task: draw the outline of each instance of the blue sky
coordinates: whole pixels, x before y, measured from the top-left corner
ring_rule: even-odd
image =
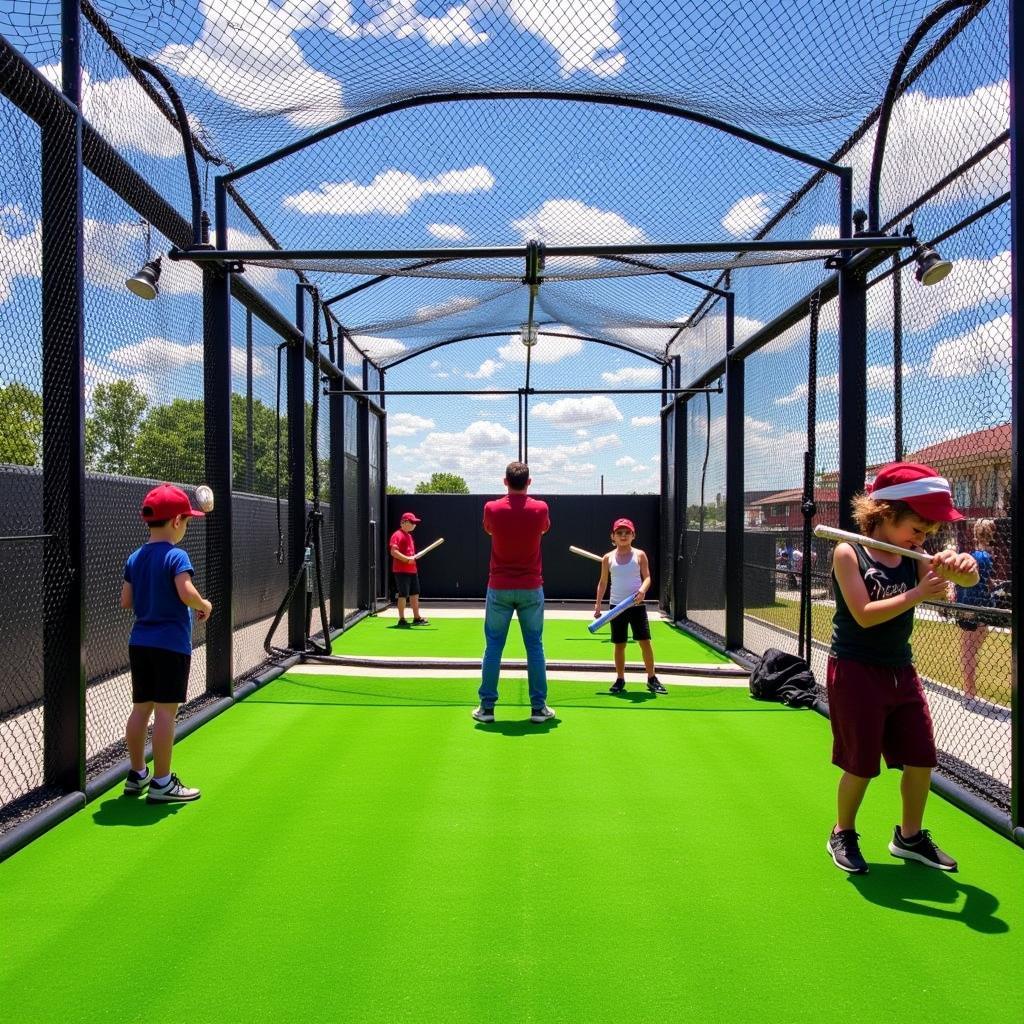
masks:
[[[677,8],[598,2],[424,4],[319,4],[315,18],[304,3],[211,0],[191,16],[120,24],[135,49],[159,60],[174,75],[200,130],[240,162],[386,95],[449,82],[619,90],[681,92],[683,74],[706,70],[707,90],[690,89],[692,104],[824,155],[879,98],[885,70],[882,55],[855,71],[786,51],[787,32],[807,14],[803,3],[774,4],[774,17],[755,23],[712,10],[685,21]],[[805,179],[803,167],[678,119],[576,103],[474,103],[426,107],[372,122],[252,176],[241,190],[285,245],[370,248],[519,243],[528,239],[580,243],[749,238]],[[1008,233],[1005,210],[942,246],[959,265],[946,283],[924,293],[906,276],[906,441],[912,448],[1009,419]],[[86,190],[88,384],[128,375],[156,401],[201,395],[199,277],[193,268],[166,264],[160,301],[142,305],[123,292],[123,280],[146,256],[145,231],[130,208],[90,178]],[[525,293],[492,282],[404,279],[365,292],[337,310],[368,350],[386,360],[443,337],[480,330],[499,337],[444,347],[403,363],[386,375],[390,388],[521,387],[525,368],[516,326],[525,318]],[[924,75],[896,109],[883,180],[883,209],[892,213],[1007,126],[1004,41],[989,39],[996,13]],[[658,396],[537,396],[531,400],[530,454],[539,488],[555,491],[605,491],[658,490]],[[516,400],[484,397],[473,399],[394,398],[389,402],[392,479],[408,487],[438,469],[462,472],[475,490],[494,490],[516,447]],[[0,123],[11,140],[0,167],[0,382],[38,383],[38,139],[30,121],[0,105]],[[700,293],[663,277],[544,286],[539,321],[554,332],[579,331],[658,350],[688,314]],[[806,338],[804,327],[778,340],[748,371],[748,488],[796,486],[804,441]],[[87,47],[86,114],[173,203],[188,210],[180,143],[170,125],[147,116],[148,99],[96,44]],[[541,336],[530,383],[539,388],[654,386],[661,380],[655,364],[613,348]],[[740,340],[812,286],[823,271],[817,263],[737,273]],[[887,285],[872,290],[868,420],[872,449],[882,456],[892,437]],[[921,236],[934,235],[1006,188],[1006,153],[1001,151],[914,216]],[[838,435],[834,404],[834,322],[825,311],[819,377],[819,467],[826,468]],[[819,187],[775,235],[828,237],[835,233],[835,189]],[[722,354],[722,318],[716,312],[677,344],[686,377]],[[916,20],[880,2],[859,5],[863,28],[896,47]],[[246,274],[290,316],[294,309],[292,275],[251,267]],[[272,342],[265,338],[257,351],[256,392],[273,399]],[[848,155],[863,203],[871,138]],[[721,61],[753,53],[786,55],[728,76]],[[263,247],[251,226],[234,217],[232,245]],[[328,296],[363,278],[319,277]],[[429,307],[461,302],[460,315],[437,321]],[[0,0],[0,27],[7,27],[21,0]],[[712,495],[725,484],[720,457],[709,466]],[[721,402],[714,404],[711,431],[721,452]],[[793,100],[831,113],[828,121],[801,114]],[[234,341],[241,385],[242,319],[236,316]]]

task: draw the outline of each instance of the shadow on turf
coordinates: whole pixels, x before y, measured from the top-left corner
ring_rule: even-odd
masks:
[[[155,825],[164,819],[177,813],[183,805],[170,803],[148,804],[145,798],[119,796],[102,802],[92,816],[96,824],[104,826],[128,826],[135,827]]]
[[[999,934],[1009,931],[1009,924],[994,915],[999,905],[997,898],[985,890],[958,880],[957,876],[911,863],[873,864],[868,875],[850,875],[849,881],[865,899],[879,906],[906,913],[933,917],[961,923],[975,931],[988,934]],[[961,893],[964,897],[963,906],[956,907]],[[954,909],[944,909],[947,904]]]
[[[498,719],[492,723],[476,723],[475,728],[477,732],[511,736],[543,735],[554,731],[561,723],[560,719],[556,718],[545,723],[532,723],[528,718],[506,720]]]

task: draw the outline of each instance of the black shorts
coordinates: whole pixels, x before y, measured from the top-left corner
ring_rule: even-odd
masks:
[[[645,605],[635,605],[616,616],[610,623],[612,644],[623,644],[627,642],[627,628],[631,626],[633,639],[637,641],[644,640],[649,640],[651,636],[647,610]]]
[[[414,595],[418,596],[420,592],[419,580],[418,573],[393,573],[395,584],[396,592],[400,597],[407,598]]]
[[[191,659],[191,655],[162,648],[136,645],[129,645],[129,655],[132,683],[132,703],[184,703],[186,699]]]

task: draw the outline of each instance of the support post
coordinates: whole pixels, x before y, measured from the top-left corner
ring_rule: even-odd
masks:
[[[743,648],[744,580],[743,492],[744,488],[744,378],[745,364],[742,358],[731,355],[734,342],[733,331],[733,295],[726,297],[727,320],[726,367],[726,469],[725,578],[725,645],[728,650]]]
[[[291,580],[302,570],[305,560],[306,483],[305,450],[305,286],[300,282],[296,287],[296,326],[304,341],[289,343],[286,354],[288,459],[288,571]],[[300,585],[295,591],[288,613],[288,646],[294,650],[303,650],[306,642],[306,585]]]
[[[370,522],[369,427],[370,408],[365,400],[359,400],[357,413],[358,427],[358,504],[361,527],[356,536],[361,536],[367,561],[360,584],[360,605],[370,611],[375,610],[375,587],[370,586],[371,571],[376,559],[374,546],[376,541]],[[362,385],[364,390],[368,390],[369,372],[369,362],[364,358],[362,362]]]
[[[838,289],[839,321],[838,418],[842,428],[840,435],[838,491],[840,528],[856,532],[851,507],[853,496],[864,489],[866,468],[866,428],[867,292],[865,275],[856,269],[851,269],[848,261],[840,268]],[[841,237],[852,237],[852,181],[844,179],[841,185]]]
[[[680,621],[688,617],[688,560],[687,537],[688,471],[688,437],[687,422],[689,406],[689,398],[676,403],[673,416],[673,428],[675,433],[673,447],[675,488],[673,516],[674,532],[674,559],[673,563],[674,579],[672,616],[674,621]],[[680,387],[681,367],[681,358],[677,356],[674,360],[674,378],[676,387]]]
[[[1024,527],[1021,516],[1021,475],[1024,470],[1020,418],[1022,412],[1019,400],[1022,368],[1020,334],[1024,320],[1024,284],[1022,280],[1021,259],[1024,252],[1024,201],[1020,192],[1024,187],[1024,44],[1024,20],[1018,3],[1010,3],[1009,9],[1010,172],[1011,298],[1012,323],[1011,341],[1011,539],[1011,577],[1014,581],[1011,617],[1011,800],[1010,828],[1018,842],[1024,843],[1024,717],[1024,696],[1020,683],[1021,670],[1020,631],[1023,626],[1019,582],[1024,572]]]
[[[233,675],[233,587],[232,506],[233,488],[232,465],[232,368],[230,274],[215,266],[203,270],[205,477],[216,498],[215,509],[205,520],[206,595],[216,610],[206,626],[206,692],[226,696],[232,695]],[[218,247],[227,245],[227,220],[226,193],[218,190],[215,196]]]
[[[253,493],[255,484],[254,479],[254,436],[253,403],[253,316],[251,309],[246,308],[246,446],[245,469],[245,485],[247,493]]]
[[[344,572],[345,566],[345,475],[346,457],[344,432],[345,398],[331,398],[329,403],[330,490],[329,497],[332,507],[332,525],[334,532],[333,563],[331,567],[330,602],[330,626],[338,630],[343,627],[345,618]],[[331,377],[329,381],[329,389],[333,392],[343,391],[344,379]]]
[[[43,533],[44,642],[43,649],[43,783],[68,793],[85,789],[85,596],[84,322],[83,215],[82,190],[82,123],[80,115],[62,108],[42,126],[42,282],[42,419]],[[80,106],[80,13],[76,0],[62,0],[61,11],[63,93],[76,107]]]

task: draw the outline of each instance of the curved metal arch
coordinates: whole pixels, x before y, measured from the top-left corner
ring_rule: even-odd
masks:
[[[625,107],[681,118],[719,131],[791,159],[837,175],[842,175],[842,166],[804,152],[720,119],[668,103],[615,93],[578,93],[567,90],[535,90],[527,89],[495,92],[479,90],[415,95],[343,119],[218,177],[217,181],[225,184],[260,170],[282,159],[345,131],[381,117],[408,109],[445,103],[518,99],[559,101]]]
[[[938,23],[955,10],[984,6],[976,0],[946,0],[925,17],[907,40],[892,70],[885,94],[879,108],[878,122],[870,169],[868,191],[868,233],[880,234],[880,183],[882,164],[890,121],[905,69],[920,42]]]
[[[386,363],[381,368],[388,371],[405,362],[448,345],[466,341],[490,338],[510,337],[512,332],[504,331],[477,333],[457,336],[432,343],[425,347]],[[665,361],[644,351],[622,343],[586,335],[547,331],[538,327],[538,335],[543,336],[565,338],[592,342],[621,350],[648,360],[659,366],[666,365]]]

